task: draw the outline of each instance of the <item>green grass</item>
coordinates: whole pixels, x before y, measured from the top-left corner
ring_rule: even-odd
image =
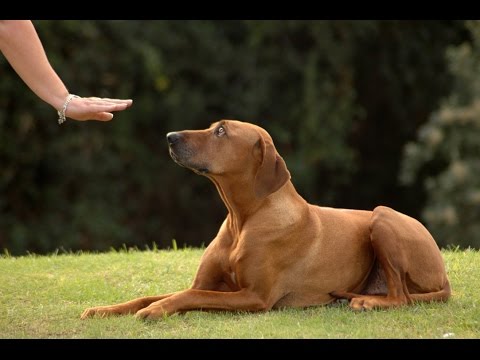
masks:
[[[453,290],[453,297],[448,303],[420,304],[399,309],[364,312],[354,312],[345,305],[323,306],[304,309],[288,309],[263,313],[189,312],[183,315],[176,315],[157,321],[141,321],[129,316],[80,320],[79,316],[86,307],[111,304],[128,300],[141,296],[165,293],[187,288],[191,283],[203,250],[182,249],[175,251],[130,251],[97,254],[8,257],[0,257],[0,338],[443,338],[446,333],[451,338],[480,338],[480,252],[471,250],[461,251],[444,251],[444,256]]]

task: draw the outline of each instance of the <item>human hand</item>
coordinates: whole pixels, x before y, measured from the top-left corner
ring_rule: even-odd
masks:
[[[133,101],[130,99],[126,100],[94,97],[85,98],[79,97],[74,97],[69,103],[65,115],[67,117],[79,121],[93,120],[108,121],[113,118],[112,111],[121,111],[131,106]]]

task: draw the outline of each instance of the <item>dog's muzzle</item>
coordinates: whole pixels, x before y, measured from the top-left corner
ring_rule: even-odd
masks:
[[[169,151],[170,155],[175,162],[180,165],[183,166],[183,165],[180,161],[179,157],[176,153],[174,149],[179,143],[182,136],[182,135],[176,132],[169,132],[166,136],[168,145],[169,147]]]
[[[176,132],[170,132],[166,135],[168,144],[171,147],[178,143],[182,135]]]
[[[180,166],[188,168],[201,175],[205,175],[209,172],[208,168],[191,162],[192,151],[190,147],[183,140],[183,134],[175,132],[171,132],[166,135],[169,148],[169,152],[172,159]]]

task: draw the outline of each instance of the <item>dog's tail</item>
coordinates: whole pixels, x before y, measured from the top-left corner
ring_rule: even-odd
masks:
[[[447,279],[445,284],[442,290],[435,292],[426,293],[418,294],[410,294],[410,296],[411,300],[416,301],[424,302],[441,301],[447,301],[449,298],[451,294],[451,289],[449,281]]]

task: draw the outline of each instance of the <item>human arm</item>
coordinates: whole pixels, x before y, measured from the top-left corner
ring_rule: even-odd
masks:
[[[31,21],[27,20],[0,20],[0,50],[20,77],[35,94],[57,110],[61,110],[69,93],[65,85],[50,64],[38,35]],[[124,110],[132,104],[131,100],[93,98],[73,98],[69,104],[66,113],[67,117],[77,120],[100,120],[107,121],[113,118],[112,111]]]

